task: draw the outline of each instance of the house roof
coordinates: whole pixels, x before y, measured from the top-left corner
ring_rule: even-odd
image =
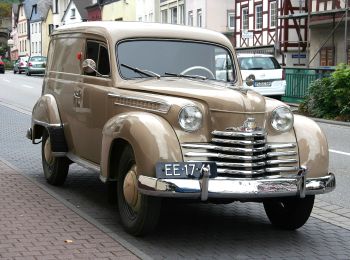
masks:
[[[35,22],[44,20],[51,5],[52,0],[37,0],[35,4],[32,5],[32,9],[31,13],[30,22]],[[35,13],[33,6],[33,5],[37,4],[37,9]]]
[[[92,0],[71,0],[72,3],[73,1],[75,5],[78,10],[76,11],[78,11],[80,15],[83,20],[88,18],[88,13],[86,9],[88,6],[92,5]],[[68,8],[70,4],[69,4],[67,8]]]

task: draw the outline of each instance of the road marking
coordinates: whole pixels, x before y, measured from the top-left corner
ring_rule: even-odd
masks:
[[[30,88],[31,89],[35,87],[33,87],[28,85],[22,84],[21,87]]]
[[[348,153],[340,151],[329,149],[329,152],[340,154],[350,156],[350,153]]]
[[[9,83],[11,81],[7,79],[4,79],[2,80]]]

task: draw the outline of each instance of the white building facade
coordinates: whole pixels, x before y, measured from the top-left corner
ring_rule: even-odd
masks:
[[[31,44],[30,53],[31,56],[42,56],[42,34],[41,36],[42,22],[40,21],[36,21],[38,22],[31,22],[30,25],[30,40]]]
[[[62,25],[62,19],[65,12],[70,1],[68,0],[52,0],[53,19],[53,24],[54,28],[58,28],[57,27]]]
[[[183,0],[160,0],[160,22],[163,23],[180,24],[184,25],[186,23],[185,12],[185,1]]]
[[[137,0],[136,3],[136,17],[137,21],[144,22],[160,22],[160,1],[158,0]]]

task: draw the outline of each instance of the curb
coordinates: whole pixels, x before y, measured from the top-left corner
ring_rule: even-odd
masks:
[[[141,259],[148,260],[154,259],[149,256],[130,243],[125,240],[117,234],[110,229],[101,224],[97,221],[81,210],[77,208],[58,194],[48,188],[44,185],[40,183],[32,177],[25,174],[18,168],[6,160],[0,157],[0,161],[6,165],[11,168],[19,174],[24,177],[56,199],[68,208],[84,219],[91,224],[121,245],[131,252],[136,256]]]

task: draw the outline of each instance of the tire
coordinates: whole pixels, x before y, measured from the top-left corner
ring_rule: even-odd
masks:
[[[50,138],[47,131],[44,131],[42,139],[42,162],[44,174],[46,179],[48,183],[55,186],[59,186],[63,185],[66,179],[68,173],[70,161],[65,157],[54,157],[51,153],[51,149]]]
[[[19,74],[23,73],[19,70],[18,73]]]
[[[154,230],[157,224],[159,218],[161,205],[161,199],[140,194],[137,190],[136,175],[136,163],[133,151],[131,147],[127,146],[122,153],[120,159],[118,167],[118,174],[117,191],[118,205],[121,222],[125,230],[129,233],[136,236],[143,236]],[[133,184],[135,184],[134,189],[135,192],[133,198],[133,205],[130,205],[125,198],[124,189],[124,183],[127,176],[129,180],[134,180]],[[131,184],[129,187],[133,187]]]
[[[14,69],[13,72],[15,75],[17,73]]]
[[[307,196],[303,199],[299,198],[292,197],[292,198],[275,199],[264,201],[264,205],[265,211],[272,225],[282,229],[289,230],[295,230],[303,226],[307,221],[312,211],[314,203],[314,195],[312,196]]]
[[[31,73],[29,72],[26,73],[27,76],[31,76]]]

